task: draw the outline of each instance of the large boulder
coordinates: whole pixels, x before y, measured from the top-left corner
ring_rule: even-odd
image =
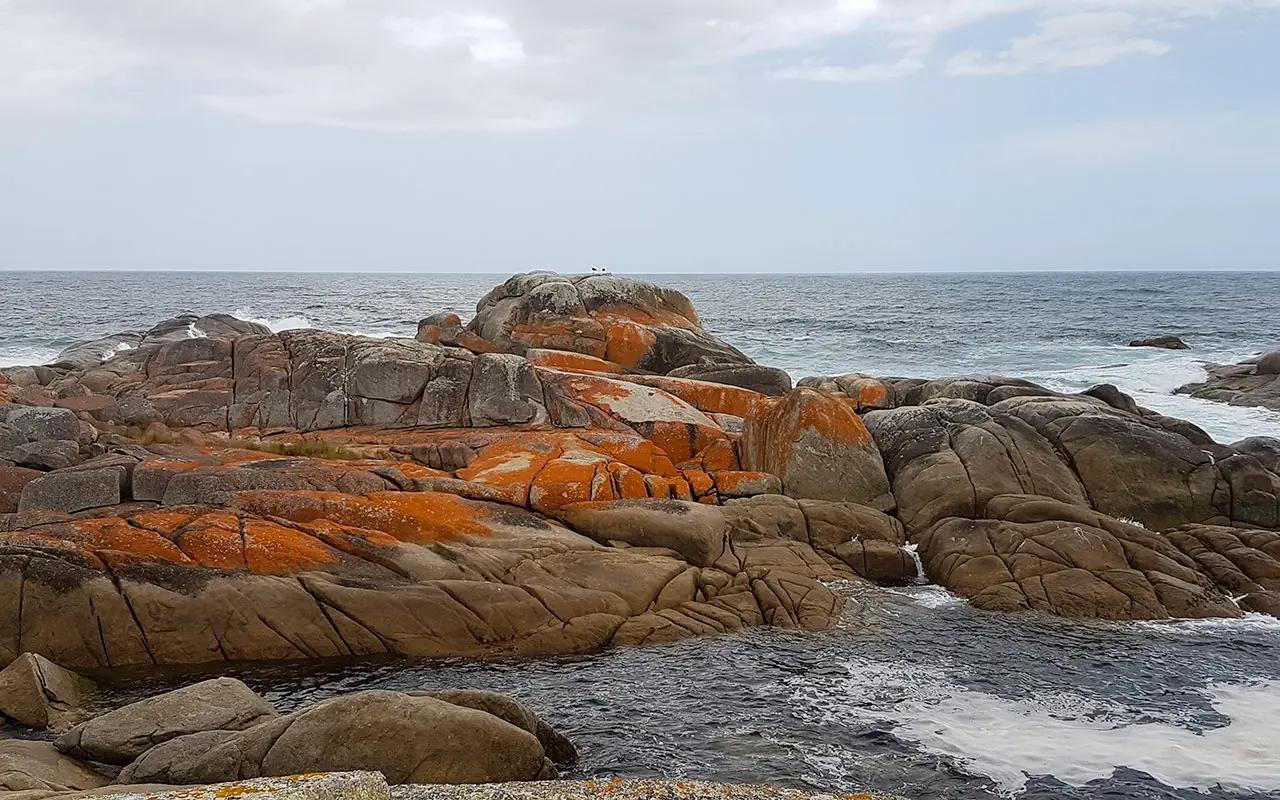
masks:
[[[21,406],[9,411],[5,420],[7,426],[25,435],[29,441],[52,440],[77,441],[81,435],[80,422],[72,411],[65,409],[30,406]]]
[[[689,300],[681,293],[644,282],[608,275],[565,277],[546,272],[512,277],[481,300],[468,329],[513,353],[522,354],[532,348],[572,351],[599,358],[626,367],[666,374],[676,368],[697,364],[748,365],[752,363],[743,353],[705,332]]]
[[[921,559],[930,578],[983,609],[997,611],[1041,611],[1061,616],[1110,619],[1229,618],[1241,616],[1238,608],[1192,558],[1164,536],[1083,507],[1043,497],[1016,495],[991,498],[981,519],[944,518],[917,537]]]
[[[240,681],[224,677],[199,683],[122,707],[74,727],[55,741],[59,751],[76,758],[108,764],[126,765],[156,745],[197,732],[245,730],[276,717],[277,713],[269,704]],[[312,770],[294,770],[298,773]]]
[[[0,794],[12,792],[42,792],[46,794],[88,791],[105,786],[110,783],[109,779],[78,762],[61,754],[48,742],[2,739],[0,743]]]
[[[894,503],[881,454],[866,427],[847,401],[837,396],[802,387],[783,398],[772,398],[759,402],[745,419],[742,444],[743,466],[747,470],[771,473],[781,478],[785,494],[794,498],[859,503],[887,511],[893,509]]]
[[[0,465],[0,514],[11,513],[18,511],[21,497],[26,486],[44,474],[40,471],[22,467],[9,467]]]
[[[85,471],[65,469],[50,473],[26,483],[22,493],[18,511],[56,511],[72,513],[88,509],[114,505],[121,503],[122,476],[120,469],[105,468]]]
[[[83,721],[88,714],[87,706],[96,689],[93,683],[84,677],[63,668],[38,655],[25,653],[0,672],[0,719],[26,726],[48,728],[60,733]]]
[[[1269,354],[1234,365],[1209,365],[1205,367],[1207,375],[1206,381],[1184,385],[1175,391],[1180,394],[1185,394],[1200,399],[1240,406],[1261,407],[1280,411],[1280,352]]]
[[[698,503],[669,500],[625,500],[613,502],[573,504],[560,509],[558,516],[574,529],[602,543],[620,542],[639,547],[663,547],[677,552],[690,564],[701,567],[711,567],[723,554],[725,547],[725,521],[720,509]]]
[[[177,738],[152,748],[122,771],[118,780],[122,783],[202,784],[253,778],[323,772],[374,771],[382,773],[390,784],[470,784],[533,780],[555,776],[555,770],[537,736],[495,714],[428,696],[388,691],[370,691],[335,698],[299,712],[240,732],[213,731]]]

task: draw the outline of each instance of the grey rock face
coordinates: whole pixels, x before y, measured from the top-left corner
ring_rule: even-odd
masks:
[[[1182,339],[1176,336],[1168,335],[1132,341],[1129,345],[1131,347],[1145,347],[1175,350],[1187,350],[1192,349]]]
[[[471,424],[476,427],[486,427],[516,424],[540,424],[548,419],[542,386],[531,363],[519,356],[502,354],[486,354],[476,358],[468,399]]]
[[[64,469],[78,463],[80,459],[80,448],[76,441],[50,440],[46,439],[27,443],[7,452],[6,457],[18,466],[47,471]]]
[[[7,414],[6,423],[9,427],[25,435],[29,441],[48,440],[62,440],[77,441],[80,435],[80,424],[74,413],[66,409],[34,407],[18,407]]]
[[[122,471],[115,467],[85,471],[63,470],[50,473],[28,483],[23,490],[19,508],[19,512],[36,511],[56,511],[73,513],[93,508],[115,505],[121,502]]]
[[[125,765],[158,744],[196,732],[245,730],[277,716],[274,709],[239,680],[224,677],[200,683],[141,701],[105,714],[73,728],[54,742],[60,751],[73,757],[108,764]]]

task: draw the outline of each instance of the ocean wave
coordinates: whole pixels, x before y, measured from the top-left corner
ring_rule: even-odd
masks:
[[[1077,788],[1111,778],[1121,767],[1141,772],[1170,788],[1203,791],[1221,787],[1239,791],[1268,792],[1280,789],[1280,760],[1273,755],[1280,709],[1280,681],[1211,683],[1200,690],[1213,710],[1228,723],[1202,731],[1175,712],[1155,722],[1149,712],[1068,692],[1015,700],[960,686],[926,665],[859,661],[847,665],[847,676],[829,679],[794,678],[791,702],[830,724],[888,727],[894,737],[947,760],[963,772],[992,781],[1003,795],[1013,797],[1023,793],[1034,778],[1048,777]]]

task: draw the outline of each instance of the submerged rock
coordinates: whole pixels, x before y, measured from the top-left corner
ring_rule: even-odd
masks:
[[[1187,350],[1192,349],[1181,338],[1171,335],[1166,335],[1155,337],[1137,340],[1130,342],[1128,346],[1136,348],[1142,347],[1155,348],[1174,350]]]

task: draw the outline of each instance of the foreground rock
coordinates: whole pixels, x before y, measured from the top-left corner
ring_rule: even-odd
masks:
[[[1189,384],[1179,388],[1176,393],[1185,394],[1200,399],[1240,406],[1260,407],[1280,411],[1280,351],[1234,365],[1207,365],[1208,378],[1205,382]]]
[[[53,744],[0,746],[0,758],[11,752],[11,789],[73,790],[106,784],[80,762],[121,766],[116,783],[191,786],[257,778],[326,772],[361,771],[381,773],[390,783],[484,783],[555,778],[557,766],[577,759],[573,744],[514,698],[481,691],[410,692],[370,691],[337,697],[283,716],[239,681],[221,677],[125,706],[76,726]]]
[[[0,673],[0,722],[9,722],[31,727],[47,728],[61,732],[84,720],[96,688],[92,682],[35,654],[23,653]]]
[[[58,752],[52,744],[45,742],[0,739],[0,793],[23,793],[8,796],[25,800],[33,800],[54,794],[84,791],[106,786],[110,780],[87,766]]]

